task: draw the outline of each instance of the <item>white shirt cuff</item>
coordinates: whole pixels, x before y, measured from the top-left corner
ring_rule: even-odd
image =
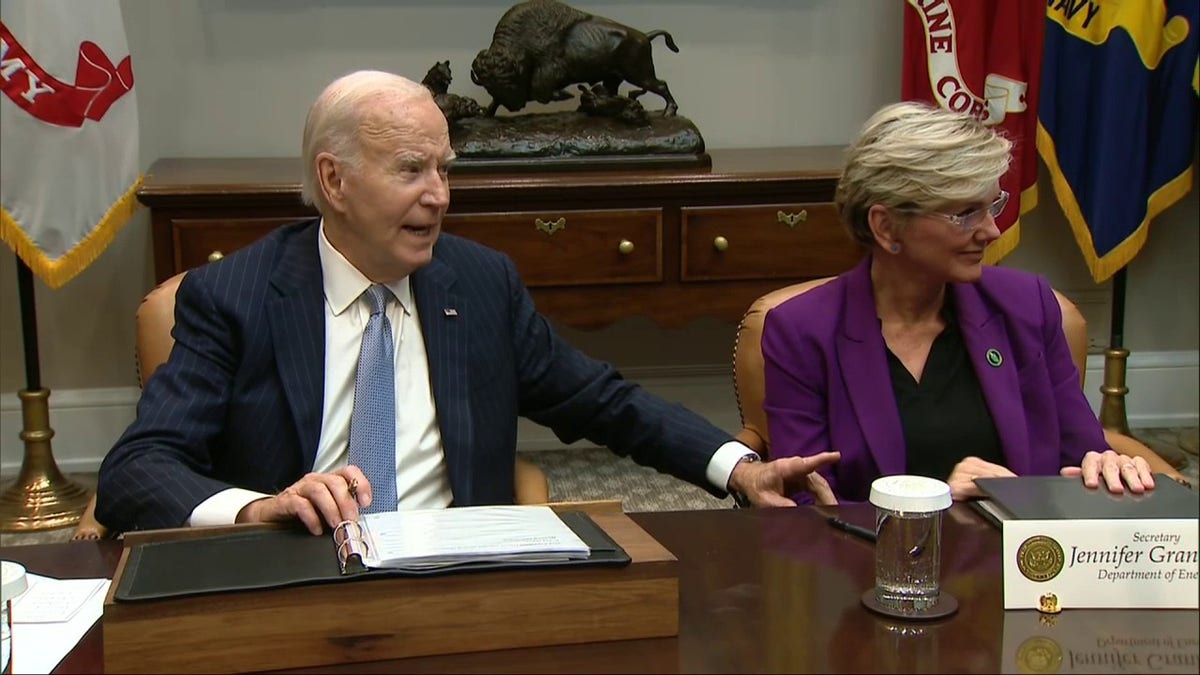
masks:
[[[723,492],[728,490],[729,479],[734,468],[741,459],[747,455],[757,454],[751,449],[738,441],[730,441],[719,447],[710,460],[706,469],[706,478],[712,485]]]
[[[189,517],[188,525],[194,527],[235,524],[237,515],[247,504],[270,495],[239,488],[230,488],[217,493],[197,505]]]

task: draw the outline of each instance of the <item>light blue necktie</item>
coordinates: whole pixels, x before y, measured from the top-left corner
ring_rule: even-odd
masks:
[[[369,287],[364,294],[372,308],[363,335],[355,383],[354,397],[349,435],[348,462],[362,470],[370,484],[373,498],[369,507],[362,510],[367,513],[394,511],[398,508],[396,483],[395,428],[395,385],[392,331],[390,322],[385,312],[388,301],[393,297],[391,291],[383,285],[376,284]]]

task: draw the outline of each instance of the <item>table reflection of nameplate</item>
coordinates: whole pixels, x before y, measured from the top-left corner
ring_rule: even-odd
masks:
[[[1030,611],[1008,611],[1004,615],[1001,661],[1001,673],[1196,673],[1200,662],[1200,613],[1192,611],[1142,610],[1087,610],[1051,615]]]
[[[1096,520],[1006,520],[1003,525],[1004,605],[1005,609],[1152,608],[1197,609],[1200,590],[1200,534],[1195,519]]]

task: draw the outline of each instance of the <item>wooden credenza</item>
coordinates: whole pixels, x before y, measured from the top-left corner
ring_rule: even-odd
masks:
[[[831,201],[843,147],[712,150],[712,169],[671,169],[562,173],[451,174],[451,203],[443,229],[506,252],[514,259],[541,312],[575,328],[599,328],[626,316],[647,315],[664,327],[678,327],[697,317],[712,316],[736,322],[756,296],[800,280],[840,273],[853,265],[862,255],[838,223]],[[168,158],[154,162],[138,197],[151,210],[156,279],[160,281],[243,247],[280,225],[315,213],[299,201],[301,167],[299,158]]]

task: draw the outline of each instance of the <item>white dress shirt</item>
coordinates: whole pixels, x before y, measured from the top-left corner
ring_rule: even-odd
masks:
[[[392,328],[395,364],[396,439],[398,509],[447,507],[453,501],[429,377],[428,362],[409,277],[387,285],[397,300],[388,304],[386,312]],[[362,295],[371,283],[327,241],[322,221],[318,240],[324,287],[325,342],[324,389],[321,432],[312,471],[322,473],[338,470],[346,465],[355,380],[363,330],[369,317],[369,303]],[[188,520],[191,526],[232,524],[245,505],[270,495],[240,488],[229,488],[199,503]],[[719,447],[706,468],[706,478],[718,489],[725,490],[734,466],[752,450],[733,440]]]

